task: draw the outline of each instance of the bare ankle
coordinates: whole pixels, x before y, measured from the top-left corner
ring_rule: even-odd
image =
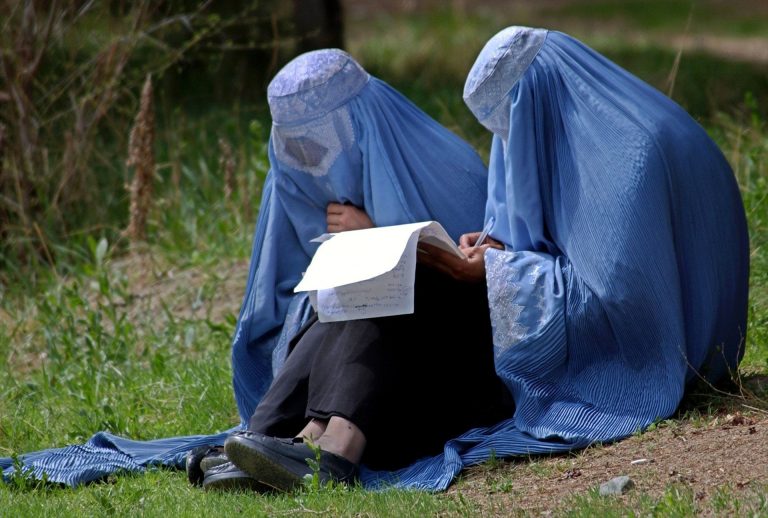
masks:
[[[359,463],[366,445],[366,439],[364,434],[355,424],[348,420],[340,417],[335,416],[330,419],[324,433],[314,442],[323,450],[338,455],[346,459],[355,464]]]
[[[314,442],[321,438],[324,433],[325,433],[328,423],[327,421],[322,421],[317,419],[313,419],[295,436],[298,438],[303,438]]]

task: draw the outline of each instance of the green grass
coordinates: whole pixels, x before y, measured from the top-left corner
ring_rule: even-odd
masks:
[[[751,259],[750,270],[750,298],[745,355],[742,366],[764,374],[768,373],[768,157],[768,123],[755,111],[743,115],[740,122],[724,116],[718,117],[711,132],[720,145],[732,165],[741,189],[750,231]],[[747,104],[755,102],[748,96]]]
[[[746,2],[724,3],[711,0],[595,0],[587,2],[572,2],[559,6],[542,9],[541,17],[564,21],[588,22],[594,25],[616,24],[622,27],[649,32],[657,32],[664,31],[677,33],[687,28],[689,16],[691,20],[689,30],[693,33],[699,33],[750,36],[765,36],[766,20],[754,12],[755,3]]]
[[[563,506],[563,516],[572,517],[620,517],[631,516],[678,517],[706,514],[720,516],[762,516],[768,513],[768,501],[766,497],[768,486],[762,485],[754,485],[746,489],[737,489],[726,486],[719,489],[716,495],[705,503],[699,502],[694,491],[685,485],[669,485],[661,497],[653,498],[635,491],[629,496],[619,498],[613,497],[601,497],[595,488],[586,495],[580,495],[569,498]]]
[[[0,489],[0,517],[75,516],[220,516],[234,515],[257,516],[303,515],[409,517],[436,516],[475,516],[491,514],[506,516],[535,515],[520,509],[526,507],[525,495],[510,490],[514,484],[492,486],[491,491],[505,495],[505,499],[489,499],[484,508],[474,505],[470,496],[458,491],[447,495],[400,491],[370,492],[359,489],[332,488],[316,491],[308,490],[295,495],[258,495],[251,493],[226,493],[204,492],[185,483],[179,474],[163,470],[156,470],[143,475],[124,475],[110,478],[107,482],[71,490],[47,487]],[[702,504],[690,488],[679,484],[670,484],[661,496],[651,497],[635,490],[622,497],[599,497],[596,489],[567,498],[553,506],[556,516],[580,517],[605,516],[693,516],[699,514],[763,516],[768,510],[768,487],[756,484],[741,488],[726,486],[719,489],[713,498]]]
[[[73,229],[66,243],[50,244],[58,259],[55,268],[22,269],[0,273],[0,391],[0,456],[83,441],[100,429],[140,439],[223,430],[238,421],[230,383],[229,348],[238,304],[221,311],[220,298],[240,298],[244,286],[229,278],[231,264],[247,260],[263,180],[267,170],[265,107],[217,106],[184,112],[172,109],[173,99],[161,100],[156,206],[150,216],[150,240],[139,261],[127,258],[127,245],[119,236],[118,213],[83,229]],[[119,475],[103,483],[75,489],[0,486],[0,516],[161,515],[274,515],[308,514],[398,516],[474,515],[480,512],[469,496],[458,493],[436,495],[414,492],[369,493],[358,489],[306,490],[295,495],[209,494],[189,486],[183,473],[160,470],[144,475]],[[735,168],[749,219],[752,259],[748,336],[742,370],[745,382],[765,404],[768,395],[758,381],[768,373],[768,124],[768,84],[761,68],[702,55],[684,55],[673,96],[703,122]],[[486,154],[490,139],[460,100],[464,76],[484,41],[498,29],[512,22],[504,14],[491,19],[485,14],[461,16],[449,10],[430,14],[376,17],[350,33],[350,49],[371,72],[391,83]],[[707,510],[717,514],[766,514],[765,486],[741,490],[725,487],[704,509],[687,487],[670,486],[660,498],[640,494],[605,500],[591,492],[557,503],[558,515],[689,515]],[[639,49],[594,37],[610,57],[663,90],[675,57],[674,50],[651,46]],[[231,142],[237,162],[238,183],[231,201],[224,200],[218,138]],[[728,402],[709,393],[702,399],[690,399],[675,420],[704,421]],[[506,473],[494,479],[491,490],[524,500],[511,476]],[[174,292],[160,293],[172,275],[194,272],[194,282],[178,282]],[[679,18],[688,14],[678,1],[669,11]],[[122,170],[122,157],[115,151],[113,168]],[[122,198],[113,211],[126,210],[123,193],[112,194]],[[506,514],[520,513],[514,506],[495,509]],[[551,470],[552,466],[531,462],[532,469]],[[586,14],[573,11],[562,15],[582,19]],[[655,30],[661,22],[639,20]],[[150,284],[138,291],[138,281]]]
[[[144,439],[222,429],[236,422],[229,379],[228,346],[234,314],[222,322],[212,322],[206,319],[192,320],[172,314],[130,316],[125,305],[129,298],[124,279],[115,278],[104,269],[92,275],[83,274],[36,297],[33,305],[12,314],[17,325],[0,324],[0,353],[7,360],[0,391],[0,455],[84,441],[97,430],[107,430],[138,439]]]
[[[329,516],[433,516],[438,514],[458,516],[471,514],[467,504],[442,495],[434,496],[426,493],[396,491],[373,493],[359,489],[338,488],[304,492],[297,495],[260,496],[253,493],[228,493],[204,492],[190,485],[177,473],[160,470],[143,475],[129,475],[117,477],[106,483],[70,490],[43,488],[30,490],[0,489],[0,517],[75,516],[220,516],[238,515],[257,517],[302,514],[321,514]]]

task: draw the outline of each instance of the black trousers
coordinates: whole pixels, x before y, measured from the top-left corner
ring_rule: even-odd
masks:
[[[250,420],[249,429],[281,438],[295,436],[311,418],[324,419],[339,415],[355,423],[365,434],[367,441],[363,462],[373,469],[395,469],[406,465],[421,457],[439,453],[446,441],[474,427],[488,426],[511,416],[514,406],[510,395],[495,373],[487,296],[484,283],[475,284],[460,282],[428,268],[419,266],[416,275],[415,314],[321,324],[314,316],[293,339],[287,360]]]

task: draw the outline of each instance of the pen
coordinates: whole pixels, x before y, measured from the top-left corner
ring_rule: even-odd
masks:
[[[484,240],[486,239],[489,233],[492,229],[495,222],[495,217],[491,216],[482,231],[480,235],[476,241],[473,247],[478,247],[482,245]]]

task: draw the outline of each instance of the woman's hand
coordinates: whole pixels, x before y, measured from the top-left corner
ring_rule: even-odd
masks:
[[[471,282],[480,282],[485,280],[485,272],[484,253],[491,246],[487,244],[476,247],[468,247],[463,250],[467,257],[460,258],[453,254],[434,246],[423,243],[419,243],[418,248],[419,249],[418,258],[419,262],[449,275],[457,280]]]
[[[474,247],[478,237],[480,236],[481,232],[473,232],[461,235],[459,241],[459,248],[464,251],[470,248]],[[495,249],[504,250],[504,247],[502,243],[494,239],[489,236],[487,236],[484,243]]]
[[[329,233],[370,228],[375,226],[366,212],[352,205],[347,205],[336,203],[329,203],[327,207],[326,217],[327,229]]]

